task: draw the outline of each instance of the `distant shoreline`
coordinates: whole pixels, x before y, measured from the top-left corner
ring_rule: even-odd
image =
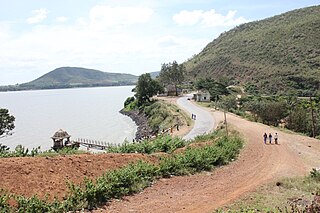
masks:
[[[17,86],[0,86],[0,92],[10,92],[27,91],[31,91],[48,90],[53,90],[66,89],[70,89],[87,88],[112,87],[129,86],[134,86],[137,84],[133,83],[131,84],[121,84],[105,85],[87,86],[67,86],[63,87],[47,88],[35,88],[31,89],[23,88],[12,88]],[[4,89],[8,87],[10,88],[8,89]]]

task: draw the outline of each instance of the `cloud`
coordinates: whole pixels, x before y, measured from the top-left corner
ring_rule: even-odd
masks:
[[[179,45],[179,39],[174,36],[170,35],[166,35],[168,36],[164,36],[158,39],[156,42],[157,43],[159,47],[170,47],[174,46]]]
[[[212,9],[208,11],[198,10],[189,11],[185,10],[181,11],[173,16],[173,18],[174,22],[181,26],[190,26],[199,25],[205,27],[227,27],[234,26],[250,21],[242,17],[235,18],[236,12],[237,11],[229,11],[225,16],[216,12],[214,9]]]
[[[55,19],[59,22],[65,22],[69,19],[67,17],[61,16],[59,17],[58,17]]]
[[[112,7],[104,5],[98,5],[93,7],[90,11],[89,18],[90,16],[90,23],[91,27],[98,29],[102,29],[104,28],[124,25],[128,25],[140,23],[147,23],[154,12],[151,8],[143,7]]]
[[[47,9],[43,8],[35,10],[34,10],[31,12],[35,15],[31,17],[30,16],[27,20],[27,23],[32,24],[36,24],[41,22],[45,19],[47,18],[47,15],[49,12]]]

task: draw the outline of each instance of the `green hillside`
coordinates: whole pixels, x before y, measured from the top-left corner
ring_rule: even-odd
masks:
[[[230,85],[237,85],[244,86],[247,92],[266,94],[294,94],[302,96],[314,95],[320,91],[320,6],[315,6],[288,12],[274,17],[241,25],[227,32],[223,33],[216,39],[210,43],[197,55],[185,63],[189,79],[209,77],[226,82]]]
[[[113,73],[109,73],[96,70],[83,68],[73,67],[62,67],[54,70],[44,75],[33,81],[19,85],[2,87],[0,90],[18,90],[41,89],[51,89],[62,88],[83,87],[110,86],[133,85],[137,82],[138,77],[130,74]]]

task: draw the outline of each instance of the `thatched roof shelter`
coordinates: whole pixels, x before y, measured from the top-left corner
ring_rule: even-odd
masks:
[[[67,139],[71,137],[67,132],[61,129],[57,131],[51,138],[55,140],[63,139],[67,138]]]

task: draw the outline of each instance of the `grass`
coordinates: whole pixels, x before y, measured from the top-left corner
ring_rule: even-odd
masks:
[[[125,142],[122,144],[117,145],[108,147],[107,150],[108,153],[142,153],[149,154],[157,152],[162,152],[169,153],[169,154],[176,150],[176,149],[181,148],[187,145],[186,141],[178,137],[172,137],[168,135],[164,135],[153,140],[150,140],[146,139],[142,141],[137,143],[133,143]]]
[[[160,101],[155,101],[155,102],[148,106],[144,107],[144,113],[147,115],[149,124],[151,128],[155,131],[159,131],[170,128],[178,124],[180,126],[185,125],[190,126],[192,122],[190,118],[183,110],[179,109],[176,105],[168,103],[164,101],[158,100]]]
[[[83,154],[87,152],[80,150],[72,148],[66,147],[57,151],[55,151],[51,149],[46,151],[42,151],[40,150],[40,146],[36,148],[31,149],[31,151],[27,148],[21,145],[17,145],[14,151],[9,150],[9,148],[5,146],[0,144],[0,158],[19,157],[50,157],[64,155]]]
[[[316,172],[316,170],[312,170],[309,176],[304,177],[290,178],[286,178],[279,181],[268,184],[261,187],[254,192],[237,201],[233,204],[226,206],[215,211],[216,212],[284,212],[306,212],[306,205],[311,205],[313,199],[316,194],[320,195],[320,172]],[[320,205],[317,207],[313,207],[318,209],[312,212],[320,212]]]

